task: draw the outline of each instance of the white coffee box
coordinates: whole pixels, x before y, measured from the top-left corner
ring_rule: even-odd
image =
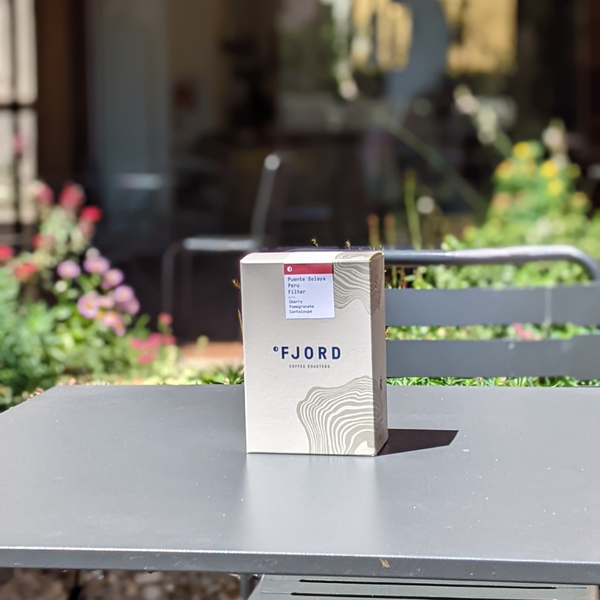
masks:
[[[304,251],[250,254],[241,260],[242,320],[243,326],[246,432],[247,452],[346,455],[376,455],[388,438],[387,422],[384,269],[383,254],[378,251]]]

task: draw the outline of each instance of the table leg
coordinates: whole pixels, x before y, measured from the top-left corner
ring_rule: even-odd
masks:
[[[244,600],[248,600],[254,589],[258,581],[258,576],[251,574],[239,574],[240,590],[240,597]]]

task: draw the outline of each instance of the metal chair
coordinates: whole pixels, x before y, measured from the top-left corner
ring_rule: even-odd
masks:
[[[254,600],[316,600],[359,600],[363,599],[400,600],[598,600],[597,588],[593,586],[582,586],[519,584],[509,584],[482,582],[441,581],[385,579],[367,579],[347,577],[331,578],[307,577],[263,576],[250,596]]]
[[[499,264],[521,264],[538,261],[567,261],[581,264],[592,283],[550,288],[428,290],[386,289],[386,323],[391,326],[428,325],[434,326],[505,325],[516,323],[571,323],[583,325],[600,325],[600,267],[596,261],[577,249],[569,246],[539,246],[452,251],[384,250],[386,264],[400,266]],[[451,376],[571,376],[584,380],[600,376],[600,336],[590,335],[565,340],[521,341],[504,340],[474,341],[387,341],[387,373],[389,377],[420,376],[440,377]],[[342,600],[371,599],[472,600],[598,600],[598,588],[594,586],[539,585],[490,582],[434,581],[411,579],[292,577],[263,575],[251,595],[252,600],[296,600],[300,597]],[[251,579],[244,579],[243,591],[248,593],[252,585]]]
[[[175,269],[175,263],[178,255],[182,253],[184,260],[184,284],[188,289],[183,291],[186,298],[191,295],[192,268],[190,258],[192,254],[205,253],[227,253],[242,254],[260,250],[266,247],[276,245],[279,235],[282,215],[285,177],[285,156],[281,153],[271,153],[265,159],[251,221],[250,231],[248,235],[221,236],[197,236],[186,238],[171,245],[163,255],[161,288],[162,298],[162,310],[170,314],[173,312],[173,300]]]

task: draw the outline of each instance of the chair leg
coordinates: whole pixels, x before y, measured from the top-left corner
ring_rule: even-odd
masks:
[[[183,307],[182,314],[184,326],[187,328],[190,324],[193,289],[193,255],[189,252],[184,250],[182,257],[182,267],[183,283],[182,287],[183,303]]]
[[[83,583],[80,570],[76,570],[74,574],[74,580],[73,585],[70,590],[68,596],[68,600],[80,600],[82,591],[84,587],[84,583]]]
[[[244,600],[248,600],[250,597],[259,580],[258,577],[252,574],[239,574],[240,590],[240,597]]]
[[[169,314],[173,314],[173,307],[174,284],[175,274],[175,260],[182,247],[181,242],[177,242],[168,247],[162,258],[161,275],[161,303],[162,311]]]

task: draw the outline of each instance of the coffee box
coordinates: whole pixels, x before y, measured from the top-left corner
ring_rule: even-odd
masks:
[[[343,455],[376,455],[387,440],[387,426],[384,267],[383,254],[378,251],[297,251],[249,254],[241,262],[242,319],[243,327],[246,432],[247,452]]]

